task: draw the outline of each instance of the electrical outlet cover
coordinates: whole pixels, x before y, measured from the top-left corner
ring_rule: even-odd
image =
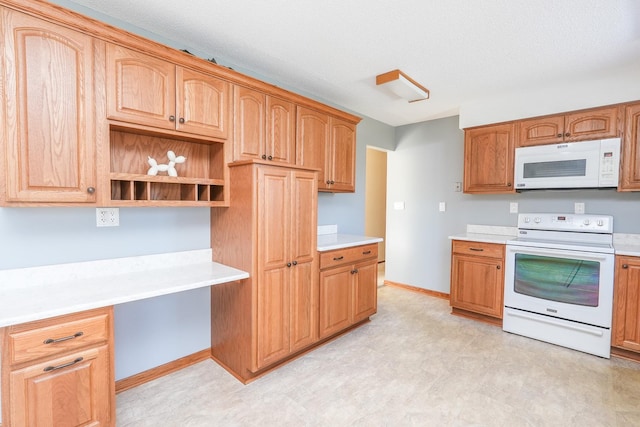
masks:
[[[96,227],[106,227],[119,226],[119,208],[96,208]]]

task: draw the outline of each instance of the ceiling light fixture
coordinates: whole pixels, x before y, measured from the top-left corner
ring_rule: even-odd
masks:
[[[409,102],[414,102],[424,100],[429,98],[430,94],[428,89],[418,83],[400,70],[398,69],[376,76],[376,85],[383,85],[400,97],[407,100]]]

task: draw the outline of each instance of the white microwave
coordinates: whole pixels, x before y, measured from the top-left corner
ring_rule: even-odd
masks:
[[[515,148],[514,186],[517,191],[537,189],[605,188],[618,187],[620,161],[620,138],[609,139]]]

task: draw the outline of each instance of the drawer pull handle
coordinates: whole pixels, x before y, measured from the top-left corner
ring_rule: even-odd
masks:
[[[42,343],[46,344],[49,344],[61,342],[69,340],[74,339],[83,335],[83,331],[80,331],[72,335],[60,338],[54,339],[50,339],[52,338],[47,339]]]
[[[333,260],[336,261],[342,260],[344,257],[345,256],[341,256],[339,257],[334,257]]]
[[[62,369],[76,364],[82,361],[83,361],[83,357],[79,357],[74,360],[68,363],[56,366],[49,366],[43,369],[44,372],[50,372],[56,370]]]
[[[361,254],[366,255],[371,254],[372,251],[370,250],[366,251],[365,251]]]
[[[482,248],[476,248],[470,247],[469,250],[474,251],[481,252],[485,250]]]

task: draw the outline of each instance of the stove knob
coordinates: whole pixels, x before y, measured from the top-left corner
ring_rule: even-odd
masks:
[[[584,225],[588,226],[590,224],[590,220],[589,219],[585,219],[584,221]]]
[[[540,217],[536,217],[535,219],[534,217],[534,221],[535,223],[539,223],[541,222],[541,218]]]
[[[601,219],[597,221],[597,225],[599,226],[603,226],[604,225],[604,221]]]
[[[530,222],[530,218],[528,217],[524,217],[524,221],[525,223],[529,223]]]

